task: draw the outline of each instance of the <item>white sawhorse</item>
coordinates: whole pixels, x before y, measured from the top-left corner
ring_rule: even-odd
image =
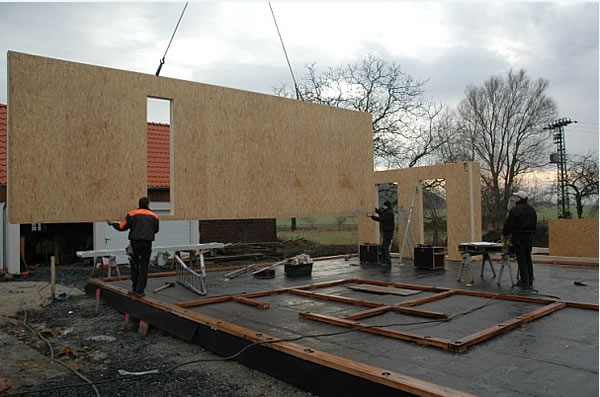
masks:
[[[464,252],[462,256],[462,262],[457,281],[462,281],[463,272],[467,266],[470,277],[470,281],[466,284],[473,284],[473,279],[471,262],[472,256],[483,255],[480,277],[484,279],[484,271],[486,262],[488,263],[495,279],[498,275],[497,285],[501,285],[502,275],[505,268],[508,268],[509,275],[511,283],[511,286],[515,284],[513,278],[510,259],[510,255],[506,253],[502,253],[502,259],[500,263],[500,270],[497,276],[493,266],[490,254],[489,252],[480,253]]]
[[[502,259],[500,263],[501,267],[498,276],[497,285],[501,285],[502,274],[505,268],[508,268],[509,274],[509,278],[511,283],[511,287],[515,285],[514,279],[512,273],[510,258],[510,256],[507,252],[502,254]]]
[[[467,284],[473,284],[473,279],[471,261],[472,257],[475,256],[482,255],[483,257],[481,267],[481,272],[480,277],[483,278],[484,274],[484,270],[486,261],[488,262],[494,278],[496,277],[496,273],[492,263],[490,255],[488,252],[480,253],[476,253],[464,252],[462,256],[462,262],[457,281],[461,282],[463,271],[467,266],[469,270],[470,280]]]
[[[101,262],[100,267],[106,267],[107,271],[107,276],[111,278],[111,273],[113,268],[116,269],[118,276],[121,276],[120,270],[116,261],[116,256],[112,255],[107,255],[109,256],[94,256],[93,259],[92,279],[94,276],[97,265],[96,262],[97,262],[97,258],[101,258]],[[108,258],[108,264],[105,264],[105,258]]]

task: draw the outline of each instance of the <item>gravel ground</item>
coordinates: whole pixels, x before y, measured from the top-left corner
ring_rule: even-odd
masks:
[[[138,335],[135,324],[126,331],[123,326],[123,316],[110,306],[101,303],[99,313],[95,314],[95,299],[84,296],[70,296],[65,300],[56,300],[39,311],[32,311],[12,321],[0,322],[0,330],[49,357],[50,350],[46,342],[32,332],[41,333],[51,344],[56,358],[94,382],[100,382],[97,386],[101,396],[193,396],[280,397],[312,396],[309,392],[299,389],[277,379],[244,366],[234,361],[222,361],[220,357],[200,347],[175,338],[155,328],[151,328],[147,336]],[[56,362],[49,360],[46,374],[42,368],[30,372],[35,375],[18,374],[21,387],[14,387],[1,396],[19,395],[38,396],[94,396],[95,392],[90,385],[62,387],[66,385],[85,384],[83,380]],[[77,264],[69,266],[57,266],[56,283],[83,289],[91,273],[90,265]],[[49,267],[39,266],[24,280],[45,282],[49,280]],[[159,374],[131,377],[123,377],[118,374],[119,369],[136,372],[158,369]],[[172,367],[194,360],[217,360],[186,365],[170,371]],[[338,252],[321,248],[320,255],[334,255]],[[10,352],[3,352],[2,360],[11,360]],[[58,367],[64,376],[55,376]],[[155,267],[149,271],[164,271]],[[20,283],[19,278],[8,283]],[[306,251],[317,257],[317,252]],[[23,325],[25,319],[28,326]]]
[[[308,396],[312,394],[291,386],[281,381],[232,361],[217,361],[191,364],[172,371],[168,369],[188,361],[205,359],[213,360],[222,358],[197,346],[172,337],[153,327],[145,338],[138,334],[135,325],[126,331],[123,326],[123,316],[111,307],[101,304],[98,316],[94,312],[95,300],[86,296],[70,298],[64,301],[56,301],[40,312],[28,314],[27,324],[45,337],[52,344],[55,357],[93,381],[106,381],[97,386],[101,396],[125,396],[142,395],[165,396],[238,396],[242,397],[275,396]],[[32,337],[32,332],[21,323],[3,324],[2,330],[22,341],[46,356],[50,355],[48,345],[37,337]],[[33,378],[31,387],[10,390],[9,395],[20,392],[85,383],[68,369],[63,369],[64,375],[38,384]],[[71,387],[26,394],[30,396],[93,396],[94,392],[90,385],[78,387]],[[161,373],[126,379],[118,374],[119,369],[136,372],[158,369]],[[58,363],[50,363],[61,368]]]

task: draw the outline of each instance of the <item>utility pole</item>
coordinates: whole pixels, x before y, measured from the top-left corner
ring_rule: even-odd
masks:
[[[544,129],[549,130],[553,130],[553,141],[557,146],[557,152],[550,155],[550,163],[557,164],[557,200],[558,218],[571,218],[569,203],[568,190],[566,147],[564,132],[564,127],[572,123],[578,123],[566,118],[561,118],[547,125]]]

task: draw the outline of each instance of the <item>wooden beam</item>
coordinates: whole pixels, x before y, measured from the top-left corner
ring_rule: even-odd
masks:
[[[462,352],[471,346],[491,338],[495,336],[508,331],[524,323],[529,322],[566,307],[566,304],[561,302],[557,302],[545,306],[525,314],[501,323],[481,331],[476,332],[468,336],[459,339],[452,342],[451,345],[455,351]]]
[[[220,303],[229,301],[233,299],[233,296],[223,296],[221,297],[207,298],[203,299],[190,301],[182,302],[175,304],[179,307],[186,308],[217,303]]]
[[[594,310],[598,311],[599,310],[599,306],[598,304],[594,304],[582,302],[570,301],[566,301],[563,303],[566,303],[568,307],[578,308],[585,309]]]
[[[392,286],[387,286],[365,285],[351,285],[346,287],[348,288],[359,291],[369,292],[383,294],[389,294],[405,296],[417,294],[423,291],[418,290],[411,290],[403,288],[399,288]]]
[[[351,282],[351,280],[347,279],[338,279],[340,280],[336,280],[318,283],[314,284],[310,284],[299,286],[291,287],[294,289],[317,289],[322,288],[331,287]]]
[[[345,297],[328,294],[316,293],[303,290],[299,289],[291,289],[286,292],[293,294],[310,297],[317,299],[320,299],[345,303],[355,305],[371,307],[377,307],[384,305],[381,303],[363,300],[361,300]]]
[[[238,297],[234,297],[232,301],[252,306],[264,310],[269,308],[269,303],[264,302],[260,302],[252,299],[246,298],[245,296],[242,296]]]
[[[392,311],[415,316],[423,317],[439,319],[448,319],[450,314],[444,313],[422,310],[399,306],[392,306]]]
[[[396,283],[380,281],[376,280],[354,279],[348,279],[347,282],[355,283],[376,285],[385,286],[418,290],[422,291],[437,292],[441,292],[448,291],[450,288],[433,287],[421,285],[412,284]]]
[[[445,349],[450,349],[450,341],[442,338],[420,335],[406,332],[402,332],[385,328],[370,325],[326,315],[317,314],[308,312],[300,312],[299,316],[303,318],[348,328],[356,328],[363,332],[371,333],[393,338],[415,342],[420,344],[438,347]]]
[[[358,320],[364,318],[372,317],[392,310],[392,306],[386,305],[384,306],[377,307],[370,309],[369,309],[351,314],[352,315],[344,316],[343,318],[347,320]]]
[[[404,307],[415,306],[443,299],[456,294],[456,290],[451,290],[421,298],[405,301],[395,305],[397,307]]]

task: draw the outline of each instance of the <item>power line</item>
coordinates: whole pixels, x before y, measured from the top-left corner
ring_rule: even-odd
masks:
[[[162,67],[165,62],[165,58],[168,51],[172,42],[179,25],[184,14],[189,3],[187,2],[186,2],[178,21],[171,38],[164,54],[160,61],[159,66],[155,74],[157,76],[159,76]]]

